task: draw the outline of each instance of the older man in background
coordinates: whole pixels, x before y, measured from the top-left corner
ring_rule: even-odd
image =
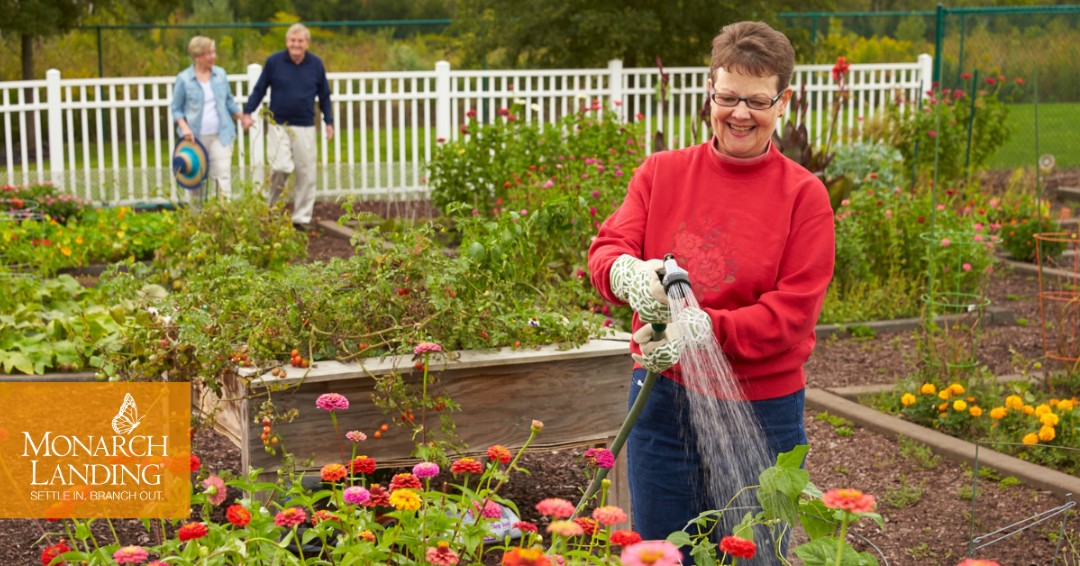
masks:
[[[286,34],[286,49],[272,54],[267,58],[261,74],[245,104],[242,125],[246,131],[254,122],[251,114],[257,110],[268,88],[273,91],[269,106],[273,118],[267,134],[267,149],[271,170],[269,201],[272,205],[281,195],[290,174],[295,170],[296,178],[292,221],[297,230],[306,230],[312,219],[315,196],[316,139],[314,102],[317,96],[325,125],[326,140],[332,139],[334,131],[329,85],[322,60],[308,51],[310,32],[304,25],[297,23],[290,27]]]

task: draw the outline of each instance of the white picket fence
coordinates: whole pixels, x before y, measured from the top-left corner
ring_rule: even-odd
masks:
[[[664,69],[668,79],[666,99],[659,103],[660,74],[656,68],[623,69],[621,61],[612,61],[606,69],[570,70],[452,70],[447,62],[438,62],[432,72],[329,73],[336,132],[333,141],[320,140],[317,190],[320,197],[354,194],[366,198],[405,198],[425,194],[426,168],[438,143],[459,139],[469,111],[476,111],[475,120],[490,123],[500,119],[497,110],[521,102],[525,120],[548,125],[599,100],[624,120],[645,120],[663,134],[667,148],[681,148],[704,141],[711,134],[697,116],[705,102],[707,69],[694,67]],[[63,79],[57,70],[49,70],[45,80],[0,82],[0,184],[54,183],[72,194],[99,202],[120,203],[177,199],[177,191],[170,170],[170,154],[177,139],[170,109],[175,77],[145,77],[98,79]],[[848,79],[849,96],[840,111],[840,143],[861,136],[861,125],[890,99],[900,94],[918,98],[931,81],[932,57],[922,54],[916,62],[852,65]],[[837,86],[831,76],[832,65],[800,65],[792,78],[795,91],[805,86],[812,114],[811,137],[820,141],[829,120]],[[246,134],[241,131],[234,153],[234,180],[260,182],[265,179],[265,127],[261,125]],[[250,64],[248,73],[228,76],[238,103],[243,105],[262,68]]]

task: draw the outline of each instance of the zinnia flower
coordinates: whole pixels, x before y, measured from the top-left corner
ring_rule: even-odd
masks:
[[[337,516],[327,510],[321,509],[314,512],[311,519],[312,525],[317,525],[322,522],[326,521],[339,520]]]
[[[998,562],[990,560],[969,558],[966,558],[956,565],[958,566],[1001,566]]]
[[[610,535],[609,540],[612,545],[625,547],[642,541],[641,536],[636,532],[629,530],[615,530]]]
[[[291,528],[303,523],[307,518],[306,512],[302,509],[298,507],[290,507],[280,512],[274,517],[274,524],[280,527]]]
[[[201,466],[201,461],[199,457],[193,454],[190,457],[190,468],[191,472],[197,472]]]
[[[536,504],[535,509],[542,515],[549,516],[556,519],[562,519],[570,517],[574,512],[575,508],[573,504],[563,499],[557,498],[548,498],[542,500]]]
[[[364,507],[386,507],[390,505],[389,494],[380,484],[371,484],[369,488],[370,499],[364,503]]]
[[[356,505],[360,505],[370,500],[371,494],[369,490],[361,486],[352,486],[345,489],[343,493],[343,498],[346,503]]]
[[[679,565],[682,557],[677,546],[667,541],[652,540],[637,543],[625,547],[620,557],[623,566],[674,566]]]
[[[198,539],[206,536],[208,532],[207,526],[200,522],[189,522],[180,528],[177,533],[178,539],[182,542]]]
[[[524,521],[520,521],[513,523],[512,528],[517,529],[523,532],[531,532],[535,533],[539,531],[536,525],[530,522]]]
[[[614,456],[612,452],[605,448],[591,448],[586,451],[584,457],[589,464],[596,467],[604,469],[611,469],[614,465]]]
[[[319,396],[315,403],[318,408],[328,411],[345,410],[349,408],[349,401],[342,395],[335,393],[327,393]]]
[[[216,475],[211,475],[202,482],[209,500],[212,505],[219,505],[225,501],[227,494],[225,483],[223,479]]]
[[[354,458],[350,464],[350,470],[353,475],[358,473],[365,474],[370,474],[374,472],[376,468],[376,461],[372,458],[363,455]]]
[[[422,489],[422,485],[419,479],[411,473],[401,473],[394,475],[389,485],[389,490],[392,492],[401,489],[409,489],[418,490]]]
[[[236,504],[229,507],[226,512],[226,517],[229,522],[234,525],[241,528],[247,526],[251,520],[251,513],[246,508],[238,504]]]
[[[627,517],[626,513],[618,506],[601,506],[593,511],[592,516],[596,521],[605,526],[611,526],[626,521]]]
[[[417,464],[413,468],[413,474],[417,477],[423,479],[428,479],[436,476],[440,473],[440,469],[438,465],[432,462],[422,462]]]
[[[512,548],[503,555],[501,562],[502,566],[551,566],[551,562],[541,549],[537,548]]]
[[[512,456],[508,448],[502,445],[493,445],[488,448],[487,455],[490,461],[497,462],[507,466],[510,463]]]
[[[551,521],[547,528],[547,532],[560,536],[567,537],[579,536],[585,533],[584,528],[578,523],[574,521],[564,520]]]
[[[325,482],[334,482],[339,481],[345,478],[347,474],[347,470],[344,465],[336,463],[332,463],[324,466],[320,472],[321,479]]]
[[[431,352],[441,352],[442,350],[441,346],[438,344],[430,342],[422,342],[414,347],[414,355],[418,355]]]
[[[755,556],[756,550],[756,546],[754,542],[737,536],[726,536],[721,539],[719,548],[723,552],[735,558],[751,559]]]
[[[483,470],[483,465],[479,462],[467,457],[466,458],[462,458],[452,463],[450,470],[453,474],[472,473],[481,473]]]
[[[147,550],[139,546],[127,546],[121,548],[114,552],[113,557],[117,564],[140,564],[148,559],[149,556]]]
[[[363,540],[369,542],[375,542],[376,538],[374,534],[371,530],[365,529],[359,533],[358,537]]]
[[[474,501],[472,505],[474,513],[484,518],[493,519],[499,519],[502,515],[502,507],[497,503],[490,500],[485,500],[482,506],[480,501]]]
[[[399,489],[391,493],[389,497],[389,502],[395,509],[402,510],[414,511],[419,509],[421,505],[421,500],[419,496],[415,491],[408,489]]]
[[[65,539],[60,539],[58,543],[48,546],[42,551],[41,560],[43,566],[49,566],[53,561],[64,553],[71,551],[70,547],[66,543]],[[57,565],[65,563],[61,561],[56,563]]]
[[[598,524],[596,520],[585,517],[577,517],[572,521],[581,527],[584,534],[588,535],[592,535],[596,533]]]
[[[459,561],[459,556],[455,551],[449,548],[449,543],[445,541],[439,541],[435,547],[430,547],[426,550],[425,557],[428,563],[437,566],[455,566]]]
[[[875,499],[872,495],[866,494],[856,489],[831,489],[824,494],[821,499],[822,503],[828,507],[835,509],[842,509],[854,513],[860,513],[871,512],[875,509],[876,505]]]

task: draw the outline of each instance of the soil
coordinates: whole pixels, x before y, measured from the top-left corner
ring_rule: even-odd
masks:
[[[883,529],[868,521],[853,527],[860,549],[875,553],[882,564],[954,565],[968,554],[970,536],[991,532],[1065,503],[1051,494],[1012,483],[980,478],[973,504],[971,468],[931,456],[928,450],[854,426],[850,432],[808,409],[806,418],[811,450],[806,465],[813,483],[822,489],[853,487],[876,496],[885,524]],[[894,383],[916,367],[920,331],[910,331],[864,338],[832,337],[819,343],[806,368],[810,388]],[[1038,285],[1034,278],[1000,268],[988,289],[992,304],[1012,310],[1018,324],[986,328],[980,343],[979,358],[995,375],[1028,372],[1043,356],[1038,305]],[[586,483],[580,449],[525,454],[520,464],[532,473],[516,475],[501,494],[518,504],[523,519],[542,523],[533,507],[540,498],[561,497],[575,502]],[[1061,517],[1057,517],[976,553],[976,557],[993,559],[1004,565],[1076,564],[1080,551],[1069,548],[1055,558],[1056,543],[1080,540],[1076,527],[1071,525],[1063,542],[1058,536]],[[0,565],[37,565],[43,547],[59,538],[60,525],[41,521],[0,520]],[[221,436],[209,431],[197,434],[194,448],[207,469],[239,471],[239,451]],[[349,243],[313,225],[309,240],[308,262],[351,254]],[[122,544],[152,544],[151,538],[137,521],[119,521],[114,523]],[[340,207],[331,203],[318,203],[315,220],[334,220],[340,215]],[[392,206],[407,214],[426,216],[431,212],[423,203],[399,203]],[[99,541],[107,543],[113,540],[106,524],[99,521],[94,528]],[[384,213],[389,205],[366,205],[375,213]]]

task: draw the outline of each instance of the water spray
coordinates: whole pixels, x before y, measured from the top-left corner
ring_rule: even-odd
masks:
[[[614,457],[617,457],[644,407],[657,378],[657,372],[648,369],[640,391],[609,448]],[[664,274],[660,277],[665,293],[671,298],[673,288],[680,299],[690,296],[692,292],[687,271],[679,266],[673,254],[664,255]],[[597,474],[577,505],[571,520],[583,511],[589,500],[596,494],[607,475],[608,469],[599,467]],[[667,323],[652,323],[653,341],[662,340],[666,331]]]

